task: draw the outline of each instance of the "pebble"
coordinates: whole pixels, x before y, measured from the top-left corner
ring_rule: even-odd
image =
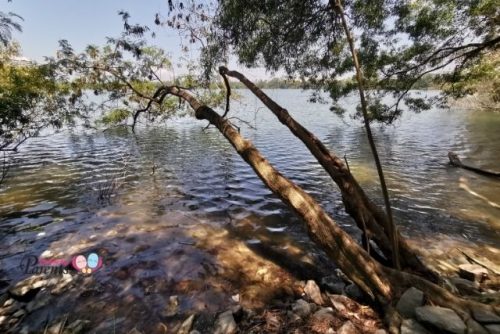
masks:
[[[194,315],[190,315],[182,324],[180,328],[177,333],[178,334],[189,334],[190,331],[192,327],[194,321],[195,315],[193,314]]]
[[[311,280],[308,280],[304,288],[304,291],[310,300],[319,305],[321,305],[324,303],[323,299],[321,295],[321,292],[315,281]]]
[[[402,322],[400,330],[400,334],[430,334],[422,325],[415,320],[413,319],[404,319]]]
[[[225,312],[220,314],[217,319],[215,323],[213,334],[233,334],[237,332],[238,328],[231,311],[227,311]]]
[[[309,316],[312,311],[311,307],[309,303],[302,299],[298,299],[292,306],[292,311],[297,315],[302,318],[307,318],[305,317]]]
[[[337,332],[337,334],[357,334],[358,332],[354,325],[353,325],[351,321],[347,321],[341,326]]]
[[[467,279],[471,281],[482,282],[487,278],[488,278],[488,271],[484,268],[478,265],[472,264],[461,264],[463,265],[459,265],[459,276],[463,278]]]

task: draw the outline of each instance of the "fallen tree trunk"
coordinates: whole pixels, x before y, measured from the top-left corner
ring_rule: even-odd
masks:
[[[276,116],[282,124],[286,125],[294,135],[302,141],[340,189],[346,210],[356,222],[359,228],[365,232],[366,227],[369,238],[373,239],[388,259],[392,259],[392,250],[390,238],[391,232],[390,225],[387,215],[376,205],[370,200],[344,163],[342,159],[329,150],[318,138],[299,123],[289,114],[287,110],[281,107],[241,73],[229,70],[225,67],[220,67],[219,71],[223,74],[237,79],[253,92]],[[402,236],[397,233],[402,266],[423,274],[434,281],[437,281],[437,275],[426,267],[420,260]]]
[[[462,163],[458,156],[458,155],[453,152],[449,151],[448,155],[451,165],[458,167],[475,172],[482,175],[493,177],[500,177],[500,172],[495,172],[482,169],[475,167]]]

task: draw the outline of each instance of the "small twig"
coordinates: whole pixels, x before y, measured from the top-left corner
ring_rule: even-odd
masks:
[[[344,154],[344,159],[348,170],[350,173],[350,167],[347,159],[346,154]]]

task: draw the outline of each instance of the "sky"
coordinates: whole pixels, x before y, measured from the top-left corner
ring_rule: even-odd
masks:
[[[156,39],[152,40],[152,44],[163,48],[171,57],[174,63],[182,56],[180,44],[181,39],[175,30],[157,26],[153,23],[156,12],[166,17],[168,9],[167,0],[42,0],[0,0],[0,11],[7,12],[13,12],[24,18],[21,22],[23,33],[14,32],[13,37],[20,43],[24,57],[38,61],[43,61],[43,56],[54,56],[58,46],[58,40],[67,39],[76,51],[80,51],[89,44],[101,45],[105,43],[107,37],[115,37],[119,35],[123,27],[122,19],[117,14],[121,9],[131,14],[130,23],[147,24],[156,35]],[[263,69],[244,70],[251,79],[270,79]],[[229,65],[239,70],[243,70],[233,59]],[[193,59],[197,58],[197,51],[192,51],[188,56]]]

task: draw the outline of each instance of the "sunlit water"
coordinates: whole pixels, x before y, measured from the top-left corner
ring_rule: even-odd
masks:
[[[156,126],[142,126],[135,135],[125,128],[93,133],[63,133],[31,140],[22,146],[0,192],[0,278],[10,280],[22,277],[17,267],[22,256],[50,250],[61,256],[73,255],[90,248],[105,248],[112,260],[96,277],[105,283],[112,279],[126,280],[130,274],[128,267],[139,267],[138,278],[124,290],[146,295],[141,282],[151,279],[176,281],[206,279],[212,270],[220,275],[235,267],[230,262],[234,249],[219,250],[227,240],[234,239],[249,247],[264,244],[303,256],[305,261],[322,261],[321,253],[310,242],[298,218],[267,189],[254,173],[215,129],[202,130],[206,124],[191,117]],[[397,222],[404,234],[417,240],[423,238],[438,240],[442,237],[461,242],[500,248],[500,181],[448,166],[447,151],[454,151],[466,162],[485,169],[500,170],[500,115],[456,110],[433,110],[419,114],[407,114],[392,127],[375,127],[374,131],[387,178]],[[233,119],[241,128],[241,133],[253,142],[276,168],[311,194],[345,229],[357,235],[355,224],[344,211],[338,189],[299,140],[247,91],[240,91],[241,101],[233,102],[231,114],[249,122],[255,130]],[[298,90],[270,90],[270,95],[339,156],[345,155],[351,170],[374,201],[381,204],[378,181],[364,131],[359,121],[337,118],[326,105],[308,103],[308,93]],[[353,109],[356,99],[346,99],[345,105]],[[184,306],[191,307],[200,299],[193,299]],[[218,303],[214,296],[205,297]]]

